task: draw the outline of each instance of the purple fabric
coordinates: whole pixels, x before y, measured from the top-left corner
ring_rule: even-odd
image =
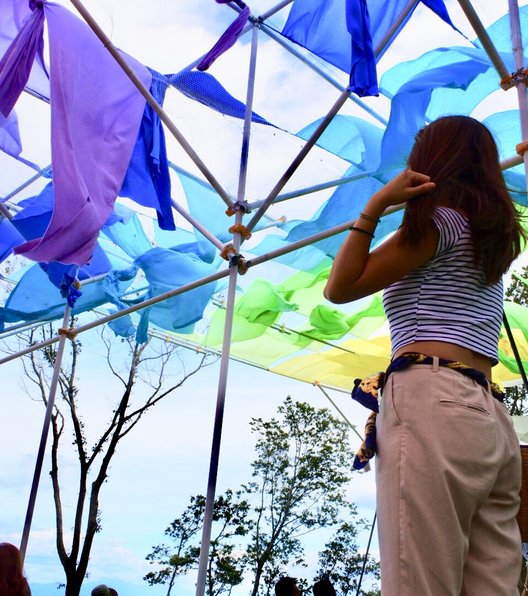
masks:
[[[29,6],[28,0],[0,0],[0,57],[4,55],[11,44],[25,23],[31,16],[32,12]],[[49,77],[41,57],[38,53],[37,59],[34,63],[26,87],[37,93],[41,96],[49,99]]]
[[[41,4],[35,8],[20,30],[18,34],[0,61],[0,113],[7,118],[28,81],[32,66],[37,52],[42,57],[43,40],[44,11]]]
[[[0,149],[10,155],[15,157],[21,154],[22,149],[22,145],[18,125],[18,119],[15,111],[13,109],[7,118],[0,114]]]
[[[94,249],[99,231],[109,216],[125,175],[137,136],[145,104],[145,100],[92,31],[64,7],[46,2],[45,7],[50,45],[51,103],[51,137],[52,163],[55,193],[55,205],[50,223],[43,236],[19,246],[16,252],[34,260],[42,262],[55,261],[83,266],[89,259]],[[128,61],[146,86],[150,86],[151,76],[147,68],[127,57]]]
[[[234,45],[234,44],[241,34],[243,29],[249,18],[250,14],[250,8],[244,5],[244,7],[238,17],[227,29],[209,52],[204,57],[197,66],[197,70],[203,71],[207,70],[218,57]],[[217,0],[217,2],[223,3],[228,0]]]

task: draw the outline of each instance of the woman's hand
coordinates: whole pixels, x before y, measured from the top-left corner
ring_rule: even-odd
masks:
[[[359,226],[355,225],[336,255],[324,293],[325,297],[335,303],[344,303],[369,295],[397,281],[413,270],[429,261],[434,256],[438,242],[438,233],[435,227],[431,226],[418,245],[411,245],[403,241],[399,230],[369,255],[370,243],[377,221],[389,206],[401,204],[419,195],[434,191],[435,185],[428,176],[407,169],[392,180],[370,198],[358,220]]]
[[[382,210],[390,206],[398,205],[418,196],[425,193],[429,193],[435,190],[435,183],[431,181],[429,176],[408,169],[402,172],[388,183],[371,197],[372,201],[377,203]]]

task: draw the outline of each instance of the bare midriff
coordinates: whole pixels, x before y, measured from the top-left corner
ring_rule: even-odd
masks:
[[[435,341],[419,341],[410,343],[397,350],[393,357],[397,357],[406,352],[418,352],[427,355],[461,362],[471,367],[484,373],[487,379],[491,380],[491,363],[490,359],[467,348],[450,343]]]

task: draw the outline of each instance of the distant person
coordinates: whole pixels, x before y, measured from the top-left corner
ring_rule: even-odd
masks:
[[[9,543],[0,543],[0,596],[31,596],[31,591],[26,578],[23,573],[23,565],[21,552],[17,547]]]
[[[336,596],[336,592],[332,584],[328,578],[323,578],[318,581],[313,585],[312,590],[314,596]]]
[[[297,580],[294,578],[285,576],[279,579],[275,586],[275,596],[301,596],[301,592],[297,584]]]
[[[111,592],[109,587],[104,584],[101,584],[92,589],[91,596],[111,596],[112,592]]]

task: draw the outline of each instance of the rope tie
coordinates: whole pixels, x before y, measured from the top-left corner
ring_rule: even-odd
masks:
[[[522,142],[516,145],[516,150],[517,154],[523,157],[525,152],[528,151],[528,141],[522,141]]]
[[[236,252],[233,244],[231,243],[227,243],[223,248],[220,253],[220,255],[224,260],[229,261],[234,254],[236,254]]]
[[[242,276],[248,271],[249,267],[248,263],[243,256],[237,253],[232,243],[227,243],[220,252],[220,256],[225,260],[229,262],[229,267],[238,267],[238,271]]]
[[[240,223],[236,223],[227,230],[231,233],[238,233],[242,236],[244,240],[249,240],[247,239],[251,238],[252,234],[247,228],[247,227]]]
[[[503,90],[508,90],[522,83],[527,84],[528,82],[528,69],[521,68],[514,72],[508,75],[501,79],[500,85]]]
[[[77,333],[76,329],[72,327],[68,328],[64,328],[62,327],[58,329],[58,333],[59,335],[63,335],[65,336],[72,341],[74,340],[77,334]]]

